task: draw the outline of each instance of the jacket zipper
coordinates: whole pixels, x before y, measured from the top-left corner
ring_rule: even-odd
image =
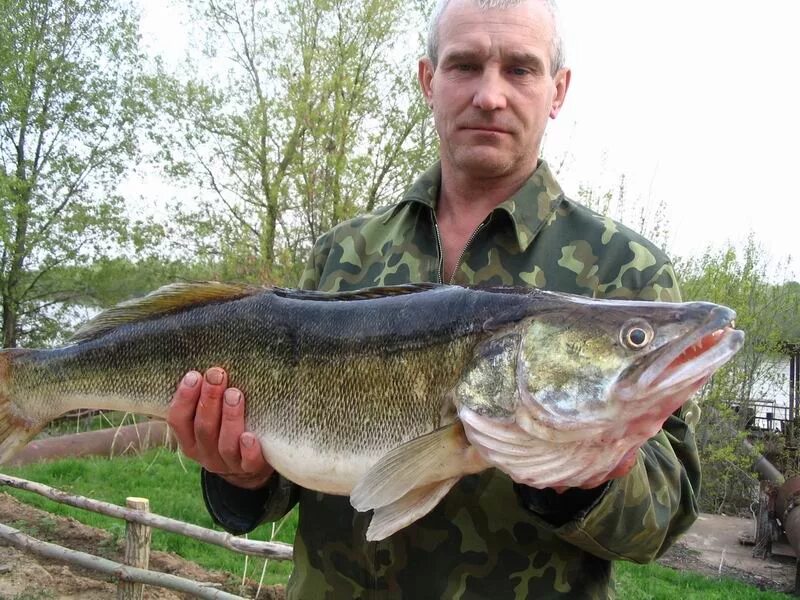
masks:
[[[436,283],[443,283],[443,253],[439,228],[437,218],[434,210],[431,210],[433,220],[435,237],[438,255],[437,279]]]
[[[491,215],[489,217],[479,224],[477,228],[473,231],[471,235],[468,239],[461,252],[456,263],[455,263],[453,272],[450,279],[449,283],[453,284],[458,268],[461,263],[466,252],[470,245],[474,240],[477,236],[480,231],[487,225]]]
[[[492,213],[488,217],[478,225],[478,226],[471,234],[463,248],[454,266],[454,270],[450,278],[449,284],[453,284],[459,266],[467,250],[478,234],[490,222]],[[438,254],[438,264],[437,283],[443,283],[443,253],[439,228],[435,213],[435,211],[432,211],[435,236]]]

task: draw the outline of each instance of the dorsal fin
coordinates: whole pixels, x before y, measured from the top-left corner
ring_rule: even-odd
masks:
[[[363,300],[414,294],[439,288],[450,287],[437,283],[418,283],[389,286],[381,286],[359,289],[361,290],[338,292],[326,292],[307,290],[280,288],[273,288],[273,292],[278,296],[284,297],[289,299],[319,301],[344,301]]]
[[[78,342],[94,339],[107,332],[122,325],[211,303],[229,301],[264,292],[266,288],[243,284],[235,284],[216,282],[192,282],[188,283],[174,283],[161,287],[145,296],[123,302],[102,312],[79,328],[69,341]]]

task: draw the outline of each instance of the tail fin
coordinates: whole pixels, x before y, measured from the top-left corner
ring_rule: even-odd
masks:
[[[4,464],[18,451],[39,433],[47,422],[41,422],[21,414],[11,399],[10,381],[12,376],[12,361],[14,354],[25,351],[14,349],[0,351],[0,464]]]

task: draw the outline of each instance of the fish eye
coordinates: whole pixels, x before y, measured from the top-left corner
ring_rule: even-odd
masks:
[[[637,350],[644,348],[652,341],[653,335],[653,330],[651,326],[643,321],[638,320],[628,323],[621,329],[621,340],[623,344],[630,349]]]

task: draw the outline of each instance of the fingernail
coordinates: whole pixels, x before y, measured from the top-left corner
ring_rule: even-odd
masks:
[[[193,387],[197,384],[198,380],[198,374],[194,372],[188,372],[183,379],[183,384],[189,387]]]
[[[207,381],[214,385],[218,385],[222,383],[223,377],[222,371],[216,368],[212,368],[207,371],[205,375]]]
[[[250,434],[243,434],[241,437],[241,441],[242,445],[248,448],[252,447],[254,443],[254,438],[255,437]]]
[[[231,407],[237,407],[241,399],[241,394],[237,389],[230,388],[225,391],[224,396],[224,400],[227,405]]]

